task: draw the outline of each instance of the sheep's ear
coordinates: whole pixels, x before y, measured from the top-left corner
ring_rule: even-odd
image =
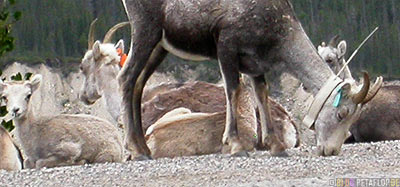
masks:
[[[99,59],[101,57],[100,44],[101,44],[100,41],[96,41],[93,46],[93,55],[95,60]]]
[[[115,46],[116,49],[121,49],[122,53],[124,53],[124,41],[121,39],[120,39]]]
[[[342,40],[338,45],[337,47],[338,49],[338,57],[340,58],[344,56],[347,50],[347,45],[346,41]]]
[[[317,49],[318,51],[322,50],[322,46],[320,45],[319,44]]]
[[[37,74],[36,75],[32,77],[28,83],[30,84],[32,91],[33,92],[39,87],[42,80],[42,76],[43,75]]]

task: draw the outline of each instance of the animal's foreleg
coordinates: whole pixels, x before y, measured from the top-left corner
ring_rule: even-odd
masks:
[[[285,150],[283,144],[277,136],[277,135],[274,131],[274,124],[271,115],[270,106],[268,100],[268,87],[265,80],[264,75],[259,76],[251,78],[252,85],[254,94],[257,102],[260,119],[261,133],[262,137],[261,140],[263,145],[269,147],[272,155],[276,155],[281,153]]]

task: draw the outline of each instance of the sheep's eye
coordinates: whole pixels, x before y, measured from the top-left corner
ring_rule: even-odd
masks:
[[[26,100],[29,100],[31,98],[31,94],[29,94],[26,96]]]
[[[349,112],[347,107],[344,107],[340,109],[339,110],[337,114],[337,118],[340,120],[342,120],[347,117],[347,116]]]

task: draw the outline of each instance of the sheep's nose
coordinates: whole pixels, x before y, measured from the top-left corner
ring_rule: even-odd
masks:
[[[17,113],[20,109],[19,108],[15,108],[11,111],[14,113]]]
[[[11,112],[11,114],[13,117],[17,117],[21,114],[17,113],[20,111],[20,108],[13,108]]]

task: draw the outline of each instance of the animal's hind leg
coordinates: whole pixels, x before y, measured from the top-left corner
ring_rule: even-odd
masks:
[[[80,144],[72,142],[61,142],[60,144],[55,147],[56,148],[49,151],[53,154],[45,158],[38,159],[35,163],[36,168],[49,167],[47,168],[59,166],[76,165],[83,164],[82,162],[77,160],[78,158],[81,154],[82,149]]]
[[[154,20],[144,18],[143,22],[139,22],[131,29],[136,31],[132,36],[131,49],[129,53],[127,62],[122,69],[118,77],[120,88],[122,95],[122,104],[121,111],[122,109],[123,122],[125,126],[125,148],[133,155],[146,158],[150,156],[150,151],[146,144],[141,124],[141,99],[133,96],[138,94],[141,95],[142,90],[136,88],[137,81],[145,66],[153,50],[161,39],[162,33],[160,25]]]
[[[237,53],[228,47],[223,44],[218,44],[218,55],[219,63],[223,79],[225,84],[226,101],[226,122],[222,142],[229,145],[231,149],[231,154],[241,156],[247,156],[247,153],[244,149],[238,136],[237,119],[238,113],[237,115],[238,98],[240,90],[239,81],[239,68],[238,70],[239,61]]]
[[[155,70],[161,63],[167,54],[167,51],[159,44],[158,44],[153,51],[144,69],[140,75],[137,81],[133,98],[133,102],[135,106],[138,104],[140,106],[140,102],[142,97],[143,90],[146,83]],[[138,155],[140,156],[132,159],[139,160],[146,159],[146,156],[150,156],[149,155],[143,156],[145,155]],[[135,110],[141,110],[141,108],[136,106],[134,109],[133,107],[134,113],[140,112]]]
[[[283,144],[277,136],[274,131],[274,125],[272,120],[270,108],[268,100],[268,87],[265,80],[264,75],[255,77],[251,77],[251,80],[254,94],[257,102],[258,108],[261,124],[261,134],[262,136],[261,141],[263,145],[269,147],[272,155],[282,154],[285,149]]]
[[[93,162],[96,163],[116,162],[123,162],[123,159],[121,154],[118,153],[120,152],[114,151],[115,152],[111,151],[111,152],[108,150],[104,150],[104,151],[98,154],[95,158]]]

